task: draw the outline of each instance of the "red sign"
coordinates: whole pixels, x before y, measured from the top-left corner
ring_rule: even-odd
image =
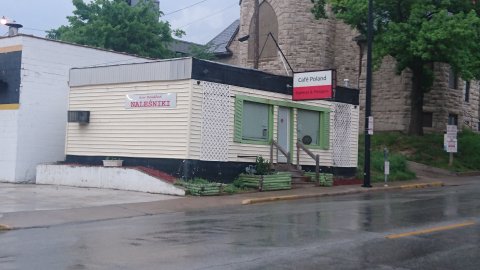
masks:
[[[308,72],[302,73],[294,73],[293,100],[297,101],[302,100],[330,99],[333,97],[333,73],[332,69],[327,71]]]

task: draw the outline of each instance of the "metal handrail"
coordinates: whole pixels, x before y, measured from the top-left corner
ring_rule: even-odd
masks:
[[[272,140],[270,144],[270,168],[272,168],[273,164],[273,151],[275,146],[287,159],[287,163],[290,164],[291,164],[290,152],[288,152],[282,147],[274,140]]]
[[[308,154],[311,158],[315,160],[316,166],[315,172],[316,174],[316,183],[319,184],[320,176],[320,169],[319,164],[320,158],[318,154],[317,155],[313,154],[310,150],[305,147],[305,145],[300,142],[297,142],[297,168],[300,168],[300,150],[302,150]]]

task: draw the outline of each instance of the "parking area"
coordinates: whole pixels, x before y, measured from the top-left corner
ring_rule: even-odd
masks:
[[[165,195],[153,194],[137,192],[91,188],[80,188],[63,186],[23,184],[0,183],[0,214],[4,213],[45,210],[54,210],[80,208],[98,206],[158,201],[177,199],[181,197]]]

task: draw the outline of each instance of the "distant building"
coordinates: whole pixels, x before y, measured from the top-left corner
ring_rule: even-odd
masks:
[[[192,56],[194,46],[195,47],[200,47],[205,45],[203,45],[191,42],[175,39],[173,41],[168,44],[167,48],[174,53],[174,57],[185,57]]]
[[[69,75],[71,67],[80,67],[110,64],[145,62],[150,60],[126,54],[26,35],[9,36],[0,38],[0,182],[33,182],[35,178],[36,166],[41,163],[63,161],[65,157],[65,138],[67,119],[69,80]],[[92,93],[93,100],[96,94]]]

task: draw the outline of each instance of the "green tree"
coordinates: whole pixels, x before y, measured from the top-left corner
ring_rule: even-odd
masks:
[[[163,22],[158,19],[162,14],[155,6],[152,1],[142,1],[138,4],[132,7],[127,4],[125,0],[94,0],[87,4],[82,0],[72,0],[75,9],[72,16],[68,16],[69,25],[60,27],[49,31],[47,37],[69,42],[108,49],[121,52],[125,52],[147,57],[158,58],[166,58],[173,55],[167,48],[168,43],[173,40],[172,34],[178,35],[182,32],[172,30],[168,22]]]
[[[430,90],[434,80],[433,63],[448,63],[458,75],[467,80],[480,78],[480,8],[479,1],[471,0],[374,0],[374,58],[377,65],[388,54],[397,60],[397,73],[409,68],[412,73],[411,116],[409,128],[409,134],[416,135],[423,135],[422,120],[424,94]],[[312,0],[314,7],[312,11],[318,19],[328,17],[330,8],[334,16],[355,28],[361,33],[365,35],[367,31],[368,0]]]
[[[213,52],[212,51],[212,46],[209,44],[205,44],[207,45],[192,45],[190,52],[191,56],[196,58],[206,60],[214,60],[215,58],[215,56]]]

